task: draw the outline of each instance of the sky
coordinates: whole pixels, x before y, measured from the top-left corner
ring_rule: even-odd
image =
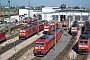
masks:
[[[68,4],[66,5],[70,7],[76,6],[89,7],[90,5],[90,0],[30,0],[30,4],[32,6],[38,6],[42,5],[47,6],[59,6],[64,3],[64,4]],[[28,2],[29,0],[10,0],[10,5],[13,6],[28,6]],[[1,1],[1,5],[6,6],[8,5],[8,0],[0,0]]]

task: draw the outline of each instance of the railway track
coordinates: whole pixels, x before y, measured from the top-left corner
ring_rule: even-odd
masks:
[[[33,46],[34,42],[30,44],[29,45],[24,47],[19,51],[9,58],[6,60],[12,60],[17,59],[21,56],[27,51],[29,50],[27,49],[31,49]],[[0,55],[6,51],[14,47],[14,43],[12,43],[7,46],[1,49],[0,53]],[[17,40],[15,46],[24,41],[25,40]],[[5,49],[5,51],[3,50],[2,49]],[[18,43],[17,44],[17,42],[18,42]],[[11,47],[10,48],[10,46],[11,46]],[[2,51],[3,51],[3,52],[2,53]],[[14,57],[15,57],[15,58],[14,59]]]
[[[40,60],[44,57],[33,57],[35,58],[31,59],[32,60]]]
[[[12,56],[6,60],[12,60],[20,58],[24,53],[28,51],[29,48],[29,50],[34,46],[34,42],[33,42],[27,46],[24,47]],[[31,60],[40,60],[44,57],[35,57]],[[15,57],[15,58],[14,59],[14,57]]]
[[[0,49],[0,55],[7,51],[8,50],[14,47],[16,44],[17,45],[24,41],[25,40],[18,40],[5,46],[1,48]],[[12,30],[13,31],[14,31],[19,28],[24,26],[22,25],[24,24],[20,24],[20,25],[15,26],[11,28]],[[8,36],[8,37],[5,38],[8,39],[12,38],[12,36]],[[7,32],[7,31],[6,30],[6,32]],[[17,34],[16,33],[16,35],[17,35]],[[14,37],[14,36],[13,35],[13,37]],[[14,45],[14,44],[15,44],[15,45]]]
[[[12,48],[17,45],[23,42],[24,41],[26,40],[18,40],[5,46],[0,49],[0,55]]]
[[[32,43],[27,46],[24,47],[12,56],[7,59],[8,60],[16,60],[20,57],[27,51],[29,50],[27,49],[31,49],[33,47],[34,43],[33,41]]]
[[[19,28],[25,26],[22,24],[14,26],[13,25],[10,29],[12,30],[10,31],[14,31]],[[7,33],[8,31],[8,29],[4,31]]]
[[[12,48],[15,46],[16,46],[21,43],[24,42],[25,40],[17,40],[15,42],[11,43],[1,48],[0,50],[0,55]],[[32,37],[33,35],[29,36]],[[35,34],[34,34],[35,35]]]
[[[76,40],[77,40],[77,36],[71,36],[70,40],[62,51],[52,60],[63,60],[67,57],[69,53],[72,49],[73,45],[74,45]]]
[[[11,31],[14,31],[19,28],[24,27],[24,25],[22,24],[16,26],[12,27],[11,26]]]
[[[89,54],[89,52],[86,54],[82,55],[78,54],[74,60],[87,60],[87,58]]]

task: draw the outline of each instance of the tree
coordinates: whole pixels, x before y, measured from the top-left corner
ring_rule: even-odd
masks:
[[[43,6],[44,8],[45,6],[40,5],[42,6],[36,6],[35,9],[40,10],[42,10]]]
[[[72,8],[76,9],[80,9],[80,7],[76,6]]]
[[[15,9],[15,6],[11,6],[10,9]]]
[[[21,6],[20,9],[25,9],[25,6]]]

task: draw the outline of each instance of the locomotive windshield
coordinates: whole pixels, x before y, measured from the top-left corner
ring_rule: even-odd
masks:
[[[44,42],[36,42],[36,46],[44,46]]]
[[[80,41],[80,44],[88,44],[88,41]]]
[[[26,30],[20,30],[20,32],[26,32]]]

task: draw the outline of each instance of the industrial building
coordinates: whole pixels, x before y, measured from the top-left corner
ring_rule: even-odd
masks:
[[[90,11],[82,9],[68,10],[64,9],[66,10],[61,10],[61,9],[57,7],[58,8],[54,7],[50,8],[52,7],[48,8],[50,7],[45,8],[47,7],[43,8],[42,9],[42,20],[49,20],[47,21],[52,20],[56,20],[61,21],[63,19],[69,19],[70,16],[71,20],[75,20],[80,21],[80,20],[85,21],[86,20],[90,20]],[[48,13],[48,11],[49,11],[49,12]]]
[[[69,19],[69,16],[71,20],[75,20],[80,21],[90,20],[90,11],[83,9],[70,9],[72,10],[63,9],[63,10],[59,7],[46,7],[42,8],[42,11],[36,11],[30,10],[30,18],[31,16],[32,18],[34,14],[38,15],[36,14],[41,14],[42,16],[42,20],[49,20],[47,21],[54,20],[61,21],[63,19],[67,19],[65,20]],[[29,16],[28,13],[29,11],[26,9],[19,9],[19,15],[25,15],[25,17],[28,17]]]

